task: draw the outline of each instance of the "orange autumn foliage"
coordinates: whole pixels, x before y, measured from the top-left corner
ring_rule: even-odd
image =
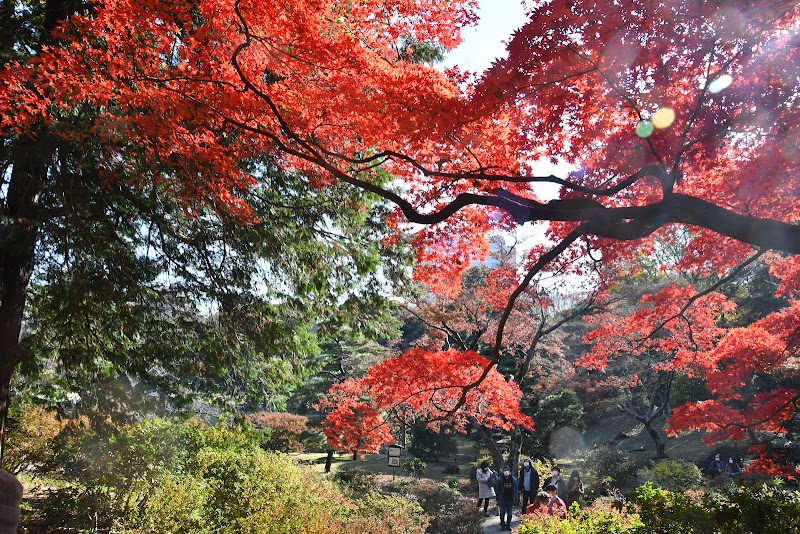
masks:
[[[333,386],[327,396],[319,402],[316,408],[328,414],[323,424],[330,446],[350,452],[377,452],[381,444],[394,442],[389,425],[407,424],[424,424],[437,431],[444,425],[463,431],[472,419],[490,428],[509,429],[517,425],[532,428],[533,422],[519,410],[520,390],[514,382],[507,382],[493,367],[480,382],[489,361],[473,351],[432,351],[413,349],[397,357],[386,360],[370,368],[363,379],[347,381]]]
[[[122,165],[141,181],[161,184],[191,211],[204,204],[249,222],[253,216],[238,194],[259,179],[243,171],[241,161],[261,156],[306,177],[310,188],[341,182],[370,191],[397,205],[396,230],[415,222],[416,278],[443,293],[456,295],[464,269],[488,254],[486,235],[520,222],[546,223],[554,246],[537,248],[527,263],[531,273],[548,267],[594,277],[593,262],[620,262],[652,250],[652,239],[680,225],[693,233],[678,267],[702,274],[727,274],[757,249],[772,249],[791,257],[770,260],[791,305],[745,328],[720,331],[713,320],[728,305],[712,294],[692,307],[696,347],[685,353],[687,331],[673,317],[694,294],[692,287],[668,288],[643,303],[642,311],[615,322],[619,329],[587,356],[587,362],[602,368],[602,349],[617,350],[620,342],[639,348],[647,330],[667,328],[676,338],[656,338],[658,349],[676,352],[675,365],[708,378],[716,397],[675,413],[673,428],[705,428],[717,437],[741,435],[741,429],[780,430],[787,414],[799,411],[797,355],[800,219],[800,8],[796,2],[761,0],[648,2],[636,0],[602,3],[584,0],[529,3],[528,17],[508,42],[508,54],[480,76],[409,62],[403,43],[406,37],[452,49],[464,26],[474,21],[475,0],[408,0],[348,2],[225,0],[108,0],[88,13],[68,17],[56,32],[54,42],[27,61],[8,64],[0,72],[0,130],[6,138],[29,137],[44,124],[54,136],[78,139],[86,127],[103,139],[106,162],[101,179],[112,183]],[[342,385],[342,430],[331,431],[344,441],[371,448],[385,437],[382,411],[394,402],[428,399],[408,406],[434,418],[457,407],[448,391],[462,391],[456,412],[492,400],[488,422],[502,426],[518,420],[511,384],[500,399],[483,390],[481,400],[469,397],[490,382],[498,392],[504,381],[492,373],[504,347],[495,345],[492,360],[480,360],[468,353],[414,352],[398,368],[380,367],[362,383]],[[758,369],[785,379],[785,387],[758,393],[743,404],[741,384]],[[566,178],[536,175],[538,160],[573,163],[575,170]],[[561,198],[543,203],[536,186],[540,181],[561,186]],[[97,112],[89,126],[70,120],[85,106]],[[393,188],[382,187],[377,168],[394,177]],[[506,289],[490,296],[514,298]]]

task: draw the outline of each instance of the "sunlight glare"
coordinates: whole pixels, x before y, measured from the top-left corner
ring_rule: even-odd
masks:
[[[658,109],[654,115],[651,122],[654,127],[659,129],[663,129],[669,127],[674,121],[676,117],[674,112],[671,108],[667,107],[663,107]]]
[[[641,138],[647,138],[652,134],[654,130],[654,126],[650,121],[646,120],[641,120],[638,124],[636,128],[636,134]]]
[[[731,85],[733,80],[732,76],[728,74],[724,74],[711,82],[708,86],[709,92],[714,93],[718,93],[726,89]]]

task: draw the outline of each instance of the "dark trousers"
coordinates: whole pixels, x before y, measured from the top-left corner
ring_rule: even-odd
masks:
[[[512,519],[513,501],[507,501],[501,498],[498,498],[498,502],[501,526],[506,526],[510,527]]]
[[[532,491],[522,490],[522,504],[521,509],[523,514],[527,510],[527,506],[533,502]]]
[[[483,501],[483,507],[484,513],[488,513],[488,507],[490,499],[489,498],[481,499],[479,497],[478,502],[478,508],[480,509],[482,501]]]

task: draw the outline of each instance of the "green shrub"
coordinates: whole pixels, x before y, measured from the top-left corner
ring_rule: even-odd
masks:
[[[224,533],[281,533],[286,532],[333,533],[340,532],[347,516],[347,500],[331,484],[298,466],[289,458],[280,454],[266,452],[256,448],[246,451],[203,448],[182,476],[167,473],[151,486],[144,486],[137,489],[146,495],[142,505],[116,521],[115,532],[195,532],[199,534]]]
[[[195,420],[178,423],[153,418],[136,424],[115,427],[111,425],[76,427],[61,435],[59,443],[61,466],[67,479],[76,482],[71,488],[72,498],[48,501],[57,508],[48,513],[70,517],[74,515],[70,502],[81,502],[80,515],[97,518],[98,524],[110,524],[113,518],[119,531],[156,532],[262,532],[267,524],[298,523],[317,524],[313,517],[304,518],[309,506],[295,501],[295,497],[313,505],[315,514],[331,525],[336,524],[335,517],[344,518],[345,498],[327,482],[308,478],[311,472],[302,470],[286,457],[266,453],[258,447],[262,434],[245,421],[238,421],[231,427],[225,424],[209,426]],[[300,517],[283,521],[286,514]],[[270,486],[270,480],[279,480]]]
[[[404,471],[408,473],[414,478],[419,479],[425,472],[427,468],[427,463],[418,458],[410,458],[402,461],[401,467]]]
[[[171,533],[192,532],[203,533],[209,531],[202,513],[206,497],[203,481],[192,477],[175,475],[165,472],[158,483],[147,487],[146,498],[141,506],[131,509],[129,513],[117,519],[114,531],[120,534],[132,533]]]
[[[307,430],[308,417],[282,412],[260,412],[255,414],[251,414],[245,417],[258,429],[269,429],[269,433],[265,433],[265,438],[261,445],[264,449],[285,452],[302,452],[305,448],[300,436]]]
[[[365,495],[377,491],[378,487],[375,475],[360,467],[356,467],[348,469],[341,469],[335,473],[333,478],[344,490],[350,494],[357,496]]]
[[[702,472],[694,463],[675,459],[663,459],[654,461],[649,469],[642,470],[641,474],[645,480],[649,481],[665,489],[677,492],[682,492],[699,488],[702,484],[704,480]]]
[[[696,534],[710,532],[713,524],[712,519],[702,505],[702,501],[694,495],[672,492],[655,486],[649,482],[636,489],[633,499],[629,504],[629,510],[637,512],[643,525],[636,530],[635,534],[649,534],[653,532],[663,532],[673,534]]]
[[[3,468],[13,474],[18,474],[24,471],[44,472],[53,467],[55,461],[56,439],[66,424],[60,420],[56,413],[28,404],[24,404],[9,412],[8,426],[3,461]]]
[[[423,484],[414,489],[414,495],[424,510],[431,518],[427,532],[441,534],[482,534],[482,524],[483,512],[475,506],[475,500],[471,498],[465,498],[459,492],[452,489],[443,484],[434,485],[428,484]]]
[[[630,515],[615,508],[606,501],[596,500],[591,507],[582,509],[575,507],[571,508],[567,519],[547,516],[543,517],[533,516],[526,516],[517,529],[517,534],[619,534],[632,533],[634,529],[641,525],[636,514]]]
[[[394,496],[382,496],[375,492],[371,492],[362,498],[356,500],[357,508],[345,525],[343,532],[349,534],[379,533],[384,534],[423,534],[427,529],[430,519],[419,504],[402,497]]]
[[[448,487],[454,490],[458,491],[460,488],[460,482],[458,478],[459,477],[451,476],[445,479],[444,484]]]
[[[716,530],[728,534],[745,534],[755,532],[759,534],[800,534],[800,493],[796,491],[789,491],[765,484],[754,485],[736,487],[705,495],[703,503],[708,514],[716,518]]]
[[[632,489],[636,479],[636,466],[631,458],[613,446],[607,445],[591,450],[582,461],[582,476],[586,492],[586,497],[590,499],[610,494],[617,490],[624,490]]]
[[[436,432],[424,426],[419,427],[412,427],[411,434],[411,443],[408,449],[410,453],[419,458],[425,460],[439,461],[440,457],[449,457],[453,455],[457,452],[457,445],[453,432],[446,428],[439,432]]]

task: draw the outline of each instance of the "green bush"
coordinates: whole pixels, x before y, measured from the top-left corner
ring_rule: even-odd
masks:
[[[744,534],[756,532],[760,534],[800,534],[800,493],[796,491],[788,491],[765,484],[754,485],[735,487],[719,492],[710,493],[704,496],[704,507],[709,515],[716,518],[716,530],[728,534]]]
[[[347,500],[331,484],[298,466],[288,457],[256,448],[246,451],[226,449],[203,448],[188,466],[184,475],[166,473],[152,486],[143,486],[137,489],[145,495],[141,506],[118,519],[115,525],[115,531],[126,533],[162,532],[229,533],[279,533],[288,532],[329,533],[340,532],[347,516]]]
[[[628,514],[615,508],[608,502],[597,500],[591,507],[582,509],[575,507],[571,508],[567,519],[547,516],[543,517],[533,516],[526,516],[517,529],[517,534],[619,534],[630,533],[641,524],[635,514]]]
[[[394,496],[382,496],[375,492],[372,492],[356,501],[357,508],[344,527],[343,534],[361,534],[370,533],[393,534],[423,534],[429,525],[430,519],[419,504],[402,497]]]
[[[442,484],[435,485],[423,484],[414,489],[414,495],[424,510],[432,518],[427,532],[439,534],[482,534],[481,524],[483,517],[482,510],[476,507],[474,499],[464,497],[457,491]]]
[[[694,463],[675,459],[663,459],[654,461],[649,469],[642,470],[641,474],[645,480],[649,481],[665,489],[677,492],[682,492],[699,488],[703,484],[704,478],[701,471]]]
[[[263,452],[258,446],[262,435],[248,423],[239,421],[231,427],[225,424],[209,426],[195,420],[176,423],[158,418],[120,427],[96,425],[70,428],[58,437],[61,475],[73,483],[57,495],[45,496],[48,512],[30,514],[32,524],[52,524],[51,518],[61,515],[65,522],[82,527],[89,526],[77,520],[83,515],[108,528],[113,520],[118,530],[135,532],[261,532],[263,525],[273,522],[280,525],[284,514],[298,516],[287,521],[292,524],[317,524],[315,519],[303,515],[310,512],[305,505],[283,496],[297,496],[314,505],[313,513],[325,518],[326,524],[336,524],[335,517],[344,517],[346,499],[326,482],[310,478],[310,471],[302,471],[285,456]],[[266,485],[269,480],[279,480],[272,486]],[[81,510],[74,510],[79,502]]]
[[[66,425],[59,418],[55,412],[47,411],[32,405],[24,404],[10,411],[8,415],[8,425],[3,462],[4,469],[13,474],[18,474],[24,471],[37,472],[44,472],[53,467],[55,461],[56,439]]]
[[[638,488],[630,505],[637,511],[643,524],[634,534],[649,534],[653,532],[663,532],[673,534],[751,534],[800,534],[800,524],[797,520],[800,515],[800,494],[763,484],[732,488],[707,493],[689,492],[685,494],[670,492],[648,483]]]
[[[362,496],[377,491],[378,487],[374,474],[360,467],[355,467],[348,469],[340,469],[334,475],[333,479],[348,493],[357,496]]]
[[[402,461],[401,467],[404,471],[408,473],[414,478],[419,479],[425,472],[427,468],[427,463],[418,458],[410,458]]]
[[[518,534],[751,534],[800,534],[800,493],[783,490],[763,484],[736,488],[718,492],[695,492],[677,493],[656,487],[650,482],[637,488],[624,510],[618,510],[609,502],[599,499],[594,502],[591,508],[571,508],[567,520],[548,517],[526,517],[517,530]]]
[[[458,478],[459,477],[452,476],[445,478],[444,484],[451,489],[458,491],[460,488],[460,482]]]
[[[636,467],[634,461],[628,456],[613,446],[607,445],[591,450],[582,461],[582,477],[586,493],[586,497],[590,499],[610,494],[617,490],[625,491],[633,488],[636,478]]]
[[[713,526],[713,520],[703,507],[702,502],[696,496],[672,492],[655,486],[649,482],[636,489],[633,499],[629,504],[629,510],[637,512],[643,525],[635,530],[635,534],[650,534],[654,532],[664,532],[672,534],[696,534],[714,531],[709,528]]]
[[[443,429],[438,433],[424,426],[420,427],[413,427],[411,431],[411,443],[408,449],[410,453],[419,458],[425,460],[439,461],[440,457],[449,457],[453,455],[457,452],[457,444],[453,432],[448,429]]]
[[[302,452],[305,448],[301,437],[307,430],[308,417],[284,412],[261,412],[248,415],[245,418],[257,428],[266,430],[261,446],[266,449],[283,452]]]

